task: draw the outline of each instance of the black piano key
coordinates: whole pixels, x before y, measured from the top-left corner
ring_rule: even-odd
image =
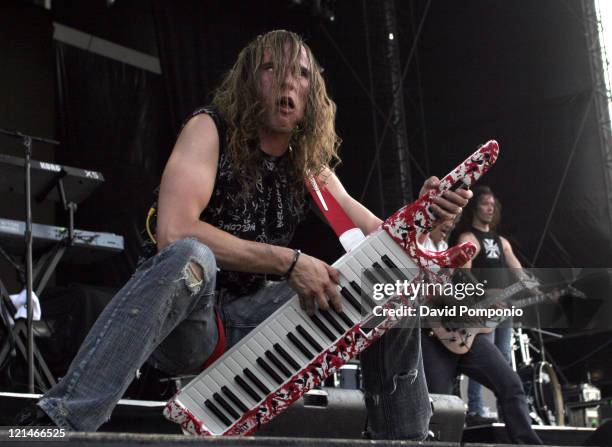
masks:
[[[351,281],[350,284],[353,289],[358,293],[361,299],[361,300],[365,301],[368,306],[372,308],[376,305],[375,304],[370,297],[365,294],[358,284],[355,281]],[[365,272],[369,272],[366,269]]]
[[[396,283],[393,279],[389,274],[378,262],[374,262],[373,266],[374,268],[384,280],[388,283]]]
[[[259,366],[267,372],[274,380],[279,385],[283,383],[283,380],[276,372],[266,361],[261,358],[257,358],[257,362]]]
[[[265,354],[268,359],[287,377],[289,377],[292,375],[291,373],[285,366],[272,352],[268,350]]]
[[[314,348],[316,353],[320,353],[323,349],[309,333],[301,325],[297,325],[296,329],[309,344]]]
[[[235,419],[238,419],[240,416],[234,409],[220,394],[214,392],[213,397],[222,407],[229,415]]]
[[[271,392],[261,381],[254,373],[247,368],[246,367],[243,371],[244,373],[257,387],[260,390],[266,395],[270,394]]]
[[[355,325],[355,324],[345,312],[341,311],[342,312],[337,312],[337,313],[343,321],[349,328]]]
[[[311,318],[315,324],[325,335],[331,342],[334,342],[336,339],[332,333],[322,321],[315,315],[311,316]]]
[[[364,294],[361,288],[357,283],[357,282],[353,280],[354,281],[350,281],[350,284],[354,291],[360,296],[364,295]]]
[[[364,269],[363,274],[368,281],[373,285],[377,284],[381,282],[371,269]]]
[[[338,334],[343,335],[345,331],[341,326],[331,314],[329,311],[320,311],[321,314],[325,319],[334,329]]]
[[[284,359],[295,371],[299,370],[300,368],[299,364],[292,358],[280,344],[277,343],[273,345],[274,348]]]
[[[382,255],[381,259],[385,265],[387,265],[400,280],[409,280],[395,264],[387,255]]]
[[[295,346],[303,353],[306,358],[311,359],[315,356],[302,344],[302,342],[291,332],[287,334],[288,339],[293,343],[294,347]]]
[[[392,269],[399,269],[387,255],[382,255],[381,260],[382,258],[383,263]]]
[[[213,412],[221,422],[227,426],[231,425],[231,421],[218,409],[214,403],[209,400],[205,400],[205,406]]]
[[[341,294],[351,305],[359,314],[362,314],[362,307],[359,302],[351,293],[347,288],[343,287],[342,287],[340,291]]]
[[[258,402],[262,399],[261,398],[251,386],[241,377],[237,375],[236,375],[234,379],[239,386],[252,398],[257,402]]]
[[[221,390],[242,412],[247,412],[248,408],[230,389],[225,386],[224,385],[221,389]]]

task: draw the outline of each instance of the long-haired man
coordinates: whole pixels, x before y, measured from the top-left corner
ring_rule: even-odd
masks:
[[[348,194],[332,170],[338,159],[339,140],[334,129],[335,105],[329,98],[321,72],[309,47],[295,33],[279,30],[257,37],[242,50],[215,94],[211,106],[197,109],[184,125],[164,171],[159,194],[155,255],[145,261],[109,304],[91,330],[65,377],[39,400],[35,424],[48,417],[58,426],[71,430],[96,430],[109,416],[144,361],[169,374],[197,374],[210,359],[223,336],[231,347],[297,292],[304,310],[342,308],[337,288],[339,272],[319,259],[286,247],[303,216],[305,207],[304,176],[315,175],[330,191],[347,214],[366,235],[379,227],[381,220]],[[410,338],[396,330],[363,353],[364,373],[371,436],[381,438],[425,438],[430,411],[419,352],[419,330]],[[454,218],[471,196],[471,191],[448,192],[434,204],[434,211],[439,217]],[[438,186],[438,179],[429,178],[422,192]]]

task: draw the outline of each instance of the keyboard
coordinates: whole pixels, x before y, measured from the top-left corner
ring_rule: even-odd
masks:
[[[106,254],[118,253],[124,250],[124,237],[112,233],[96,232],[74,229],[74,240],[67,257],[78,263],[88,263],[98,260]],[[25,223],[22,221],[0,218],[0,245],[9,252],[19,255],[23,254],[24,246]],[[33,249],[37,251],[46,249],[68,237],[68,229],[63,227],[33,223],[32,227]]]
[[[472,243],[461,244],[441,253],[430,253],[419,248],[415,241],[419,235],[430,230],[435,217],[431,212],[432,198],[446,190],[470,186],[497,160],[498,144],[490,140],[442,180],[439,191],[429,193],[410,205],[405,206],[385,221],[381,227],[333,264],[340,272],[339,292],[342,298],[342,312],[317,310],[311,317],[301,310],[297,294],[175,395],[164,408],[164,416],[180,424],[185,432],[197,435],[247,435],[271,419],[379,338],[402,319],[398,316],[378,315],[372,311],[377,305],[387,308],[415,304],[406,297],[396,296],[375,302],[370,292],[374,283],[390,283],[419,280],[434,266],[450,275],[450,268],[462,265],[476,252]]]
[[[100,172],[35,160],[31,160],[31,193],[35,203],[45,200],[51,200],[62,203],[61,195],[57,187],[57,182],[61,178],[67,201],[79,204],[92,194],[104,181],[104,177]],[[0,153],[0,192],[13,192],[24,194],[24,159]]]

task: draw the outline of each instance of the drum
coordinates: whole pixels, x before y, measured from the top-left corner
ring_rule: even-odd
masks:
[[[534,364],[520,368],[518,373],[522,380],[524,389],[526,394],[531,416],[535,423],[542,425],[556,425],[561,426],[565,425],[564,408],[564,402],[560,384],[552,365],[546,362],[539,362]]]

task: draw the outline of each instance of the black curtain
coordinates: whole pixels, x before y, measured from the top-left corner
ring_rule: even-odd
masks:
[[[332,68],[343,64],[324,35],[323,27],[329,28],[334,35],[351,38],[361,36],[361,31],[355,34],[348,34],[341,24],[330,25],[319,17],[310,9],[285,0],[266,0],[255,2],[232,0],[221,2],[208,0],[187,0],[179,2],[170,2],[162,0],[152,0],[160,56],[172,119],[172,127],[177,133],[182,122],[197,106],[209,103],[214,89],[219,83],[223,75],[234,63],[240,50],[250,41],[258,35],[274,29],[286,29],[297,32],[304,37],[326,69],[325,76],[333,94],[335,85],[348,89],[355,87],[351,82],[337,82],[334,76],[342,76],[342,71]],[[316,217],[309,215],[306,222],[298,231],[291,245],[306,249],[309,253],[331,262],[340,256],[341,248],[334,234]],[[367,138],[367,134],[356,132],[355,138]],[[364,126],[355,126],[356,129],[368,129],[368,120]],[[345,14],[343,19],[350,23],[352,16]],[[313,234],[319,242],[312,246]],[[347,122],[347,126],[353,126],[354,122]],[[366,160],[361,166],[368,165]]]
[[[221,80],[222,74],[230,68],[235,60],[239,51],[255,36],[275,28],[304,29],[304,20],[309,18],[297,10],[286,7],[289,2],[278,0],[267,0],[255,2],[246,2],[235,0],[221,2],[217,1],[187,0],[179,2],[169,2],[162,0],[152,0],[154,17],[156,25],[160,58],[163,69],[173,123],[176,130],[183,119],[198,106],[207,103],[213,90]]]
[[[124,255],[95,267],[66,266],[61,269],[63,281],[68,282],[75,280],[96,285],[120,285],[133,271],[137,258],[147,209],[152,199],[152,192],[159,182],[164,160],[163,155],[171,144],[165,91],[161,76],[57,41],[56,46],[57,75],[62,146],[56,162],[102,172],[106,182],[92,196],[79,206],[75,226],[81,229],[112,232],[125,236],[125,248]]]
[[[524,264],[529,265],[534,260],[538,267],[609,267],[612,263],[612,228],[603,170],[611,167],[602,165],[602,150],[593,100],[594,91],[589,66],[589,52],[585,36],[585,22],[580,0],[569,0],[560,5],[555,0],[543,0],[538,2],[468,1],[460,5],[452,2],[432,2],[421,40],[420,55],[428,140],[433,165],[443,174],[477,144],[493,138],[500,142],[501,154],[497,163],[481,182],[491,185],[501,199],[503,206],[501,231],[509,238]]]

